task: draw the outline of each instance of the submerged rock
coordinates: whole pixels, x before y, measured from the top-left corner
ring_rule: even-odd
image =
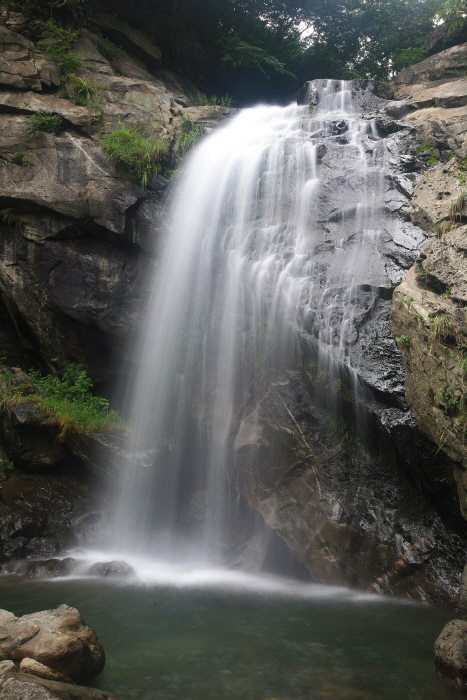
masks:
[[[94,631],[87,626],[76,609],[66,605],[60,605],[58,608],[34,613],[17,618],[14,614],[4,610],[0,610],[0,659],[10,659],[19,663],[26,658],[32,659],[77,682],[83,682],[101,672],[105,664],[105,655],[104,650]]]
[[[105,577],[128,577],[135,576],[135,572],[133,568],[124,561],[112,561],[110,562],[97,562],[90,567],[87,572],[87,575]]]

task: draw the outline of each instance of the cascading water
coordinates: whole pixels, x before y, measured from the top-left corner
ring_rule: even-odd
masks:
[[[136,356],[140,369],[131,396],[131,421],[134,430],[129,447],[133,463],[124,464],[116,514],[119,527],[115,536],[122,550],[134,549],[136,543],[153,555],[172,558],[186,537],[184,523],[190,521],[190,550],[198,561],[221,563],[224,534],[236,496],[229,474],[232,444],[240,422],[267,390],[274,372],[296,366],[300,359],[299,344],[307,343],[307,354],[330,379],[330,387],[345,371],[359,392],[358,367],[360,350],[355,323],[356,315],[369,314],[378,298],[377,286],[386,278],[383,259],[374,253],[382,229],[397,228],[398,222],[389,218],[384,201],[385,146],[372,119],[356,113],[350,83],[316,80],[311,86],[313,111],[307,106],[259,106],[246,110],[203,140],[186,163],[171,204],[167,236],[157,266],[144,329]],[[336,407],[332,392],[322,400]]]

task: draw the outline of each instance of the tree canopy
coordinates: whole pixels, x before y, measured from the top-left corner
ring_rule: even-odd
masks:
[[[279,96],[288,97],[306,80],[319,77],[340,78],[373,78],[384,80],[400,69],[425,57],[425,37],[433,28],[433,18],[438,12],[441,0],[133,0],[132,5],[139,14],[144,17],[164,55],[178,70],[218,92],[229,92],[241,100]]]
[[[384,80],[405,66],[423,59],[426,55],[424,45],[425,37],[434,27],[433,19],[446,4],[466,6],[467,0],[130,0],[49,0],[47,5],[39,0],[9,0],[10,4],[49,7],[57,12],[80,12],[97,8],[116,13],[148,34],[162,50],[165,63],[190,79],[204,92],[231,93],[239,104],[260,99],[289,99],[304,81],[315,78],[373,78]]]

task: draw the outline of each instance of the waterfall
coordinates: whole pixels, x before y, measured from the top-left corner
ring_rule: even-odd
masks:
[[[159,557],[190,556],[204,562],[222,563],[222,538],[237,498],[232,473],[232,445],[241,421],[266,391],[275,373],[296,367],[298,362],[313,362],[334,384],[346,372],[356,392],[361,391],[358,370],[360,351],[356,319],[370,313],[388,276],[377,250],[382,231],[397,228],[385,202],[386,147],[370,114],[360,113],[362,98],[355,100],[355,89],[349,82],[315,81],[310,85],[311,106],[258,106],[247,109],[203,139],[190,156],[172,196],[167,232],[157,264],[144,327],[135,352],[139,369],[130,398],[132,431],[128,451],[132,456],[124,466],[116,510],[119,529],[115,536],[123,549],[139,547]],[[338,403],[331,389],[322,398],[330,406]]]

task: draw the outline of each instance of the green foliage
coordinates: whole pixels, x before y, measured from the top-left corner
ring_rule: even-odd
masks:
[[[32,162],[31,158],[27,156],[22,152],[19,152],[19,151],[12,154],[11,159],[12,162],[18,165],[30,165]]]
[[[198,90],[193,93],[192,98],[195,105],[200,106],[212,106],[231,107],[232,103],[232,97],[229,95],[219,96],[215,94],[208,97],[206,94]]]
[[[420,62],[427,57],[427,52],[425,48],[420,46],[421,47],[415,47],[403,48],[396,52],[393,60],[392,67],[395,73],[400,71],[404,68]]]
[[[448,338],[453,332],[453,326],[452,322],[446,315],[442,314],[430,320],[430,336],[438,342],[442,342]]]
[[[454,394],[453,389],[449,386],[447,386],[442,388],[439,392],[441,398],[445,404],[447,408],[452,409],[456,407],[458,403],[458,401]]]
[[[8,459],[0,459],[0,466],[10,471],[11,471],[14,469],[14,465],[12,461]]]
[[[223,43],[224,49],[220,60],[235,67],[256,69],[267,77],[271,77],[271,75],[278,74],[290,77],[296,80],[296,76],[286,68],[285,64],[276,57],[268,53],[262,48],[256,45],[251,44],[243,40],[232,31],[225,39]]]
[[[46,38],[42,40],[38,43],[40,49],[51,59],[56,63],[63,77],[67,77],[79,68],[82,63],[82,56],[75,52],[71,51],[71,46],[78,38],[81,32],[69,30],[59,26],[52,20],[48,20],[45,24],[45,29],[44,34]]]
[[[162,140],[153,136],[144,136],[141,128],[129,126],[121,120],[112,132],[104,136],[101,143],[105,154],[112,162],[122,165],[127,168],[135,179],[145,187],[150,176],[157,173],[160,168],[160,163],[166,149]]]
[[[13,390],[12,399],[33,401],[43,410],[45,415],[57,420],[61,425],[63,434],[70,430],[78,432],[92,432],[124,427],[124,423],[115,411],[111,409],[107,400],[92,393],[92,382],[83,368],[77,365],[69,364],[64,369],[62,377],[50,375],[42,375],[38,370],[31,370],[28,374],[33,386],[22,399],[18,388]]]
[[[428,142],[425,141],[416,148],[417,152],[422,155],[426,163],[431,164],[438,162],[438,157],[434,146]]]
[[[180,122],[180,130],[176,138],[174,148],[174,161],[177,165],[181,163],[186,156],[188,151],[205,135],[205,129],[203,125],[194,123],[188,115],[184,115]]]
[[[83,77],[78,76],[72,73],[69,77],[69,83],[70,85],[74,103],[77,105],[92,107],[96,106],[95,96],[100,87],[95,83]]]
[[[461,221],[462,217],[462,213],[464,209],[466,202],[466,197],[465,192],[461,192],[455,201],[450,205],[449,210],[449,217],[452,222],[456,220]]]
[[[20,224],[20,218],[14,211],[8,210],[0,213],[0,219],[3,225],[13,228],[18,228]]]
[[[411,336],[405,335],[401,335],[395,339],[398,344],[402,347],[406,349],[409,349],[411,344]]]
[[[289,100],[302,82],[315,78],[373,78],[384,80],[405,65],[423,58],[425,36],[433,29],[432,19],[437,11],[439,0],[315,0],[203,0],[140,0],[139,6],[131,10],[153,30],[153,38],[165,57],[187,77],[196,82],[200,75],[220,94],[227,92],[233,96],[237,104],[281,96]]]
[[[63,118],[58,114],[51,112],[37,112],[32,115],[26,128],[26,132],[31,133],[47,133],[55,135],[58,135],[63,128],[64,122]]]
[[[446,233],[457,228],[461,224],[448,220],[443,220],[437,224],[435,232],[438,238],[440,238]]]
[[[462,28],[465,23],[467,16],[467,4],[466,0],[444,0],[439,9],[439,19],[443,20],[446,31],[452,33],[461,28]]]
[[[107,38],[104,38],[102,42],[106,52],[111,58],[116,56],[119,53],[120,49],[119,47]]]
[[[324,423],[332,436],[340,440],[348,441],[352,438],[353,434],[352,426],[341,416],[333,414],[329,414],[325,416]]]

